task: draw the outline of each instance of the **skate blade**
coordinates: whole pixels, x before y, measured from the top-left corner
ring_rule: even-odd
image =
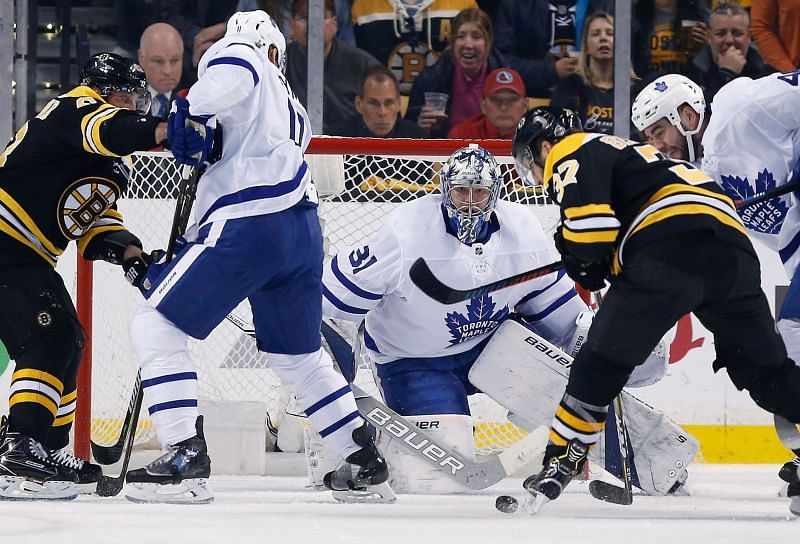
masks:
[[[396,502],[396,496],[387,482],[379,484],[368,486],[364,489],[344,490],[332,490],[333,498],[340,502],[347,503],[383,503],[390,504]]]
[[[0,479],[0,500],[13,500],[28,501],[51,500],[72,500],[76,498],[78,494],[75,483],[66,481],[52,481],[41,483],[30,481],[21,477],[3,476]]]
[[[530,495],[526,499],[523,506],[524,510],[530,515],[537,515],[544,505],[551,501],[546,495],[533,490],[529,490]]]
[[[91,494],[95,493],[97,488],[98,482],[90,482],[88,483],[80,484],[76,484],[76,489],[79,494]]]
[[[214,496],[205,479],[187,479],[178,484],[136,483],[129,483],[128,489],[125,496],[130,502],[139,503],[184,504],[207,504],[213,502]]]

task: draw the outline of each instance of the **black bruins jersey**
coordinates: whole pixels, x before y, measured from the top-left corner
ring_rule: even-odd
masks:
[[[750,252],[755,253],[732,201],[707,174],[688,163],[667,158],[651,145],[602,134],[577,133],[565,137],[552,148],[545,163],[544,178],[548,191],[561,207],[562,232],[568,251],[585,262],[601,261],[614,252],[613,272],[618,274],[624,263],[624,255],[653,240],[679,232],[706,230]]]
[[[0,263],[13,266],[54,266],[70,241],[77,240],[79,253],[90,259],[100,258],[96,251],[85,251],[92,241],[100,241],[105,233],[125,230],[120,213],[116,209],[116,202],[127,188],[130,170],[121,156],[153,147],[155,130],[158,120],[110,105],[90,87],[80,86],[49,102],[41,112],[22,126],[0,157]]]

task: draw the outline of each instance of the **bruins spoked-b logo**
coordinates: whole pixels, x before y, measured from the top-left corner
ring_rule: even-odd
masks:
[[[101,215],[105,212],[115,203],[119,196],[120,190],[116,183],[106,178],[94,177],[85,177],[76,181],[67,188],[59,200],[59,226],[62,232],[67,239],[75,240],[80,238],[91,228]]]
[[[53,320],[52,316],[49,312],[42,310],[37,313],[36,318],[37,324],[41,327],[48,327],[52,324]]]

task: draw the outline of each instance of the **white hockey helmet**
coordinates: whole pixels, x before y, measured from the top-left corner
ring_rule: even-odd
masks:
[[[261,10],[234,13],[228,20],[225,36],[240,36],[244,37],[268,54],[270,46],[274,46],[278,53],[278,66],[282,72],[285,71],[286,59],[286,40],[276,23],[267,13]]]
[[[669,74],[656,79],[645,87],[636,97],[631,108],[631,120],[638,130],[642,131],[664,117],[687,139],[690,161],[694,161],[694,146],[690,137],[701,130],[705,114],[706,103],[702,90],[698,85],[685,76],[677,74]],[[683,104],[687,104],[698,114],[699,118],[697,125],[694,129],[686,129],[681,123],[679,109]]]
[[[460,241],[470,245],[478,239],[484,227],[491,218],[495,208],[503,178],[497,160],[487,151],[474,143],[455,151],[442,166],[440,172],[442,201],[448,217]],[[470,188],[467,206],[454,202],[452,191],[457,188]],[[473,194],[473,189],[487,189],[480,192],[480,198]]]

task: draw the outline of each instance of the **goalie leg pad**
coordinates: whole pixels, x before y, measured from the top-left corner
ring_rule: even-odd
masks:
[[[400,443],[401,438],[394,437],[387,433],[380,433],[377,443],[379,448],[383,451],[390,469],[390,485],[397,493],[416,494],[446,494],[466,491],[464,487],[457,482],[448,478],[438,469],[411,452]],[[437,414],[439,415],[406,416],[407,420],[426,432],[432,437],[469,460],[475,460],[475,446],[472,435],[473,429],[471,416],[456,414]]]
[[[483,392],[511,411],[530,426],[549,425],[565,390],[572,359],[559,349],[518,323],[508,320],[501,324],[469,372],[470,381]],[[632,450],[642,489],[650,494],[665,495],[679,478],[681,470],[687,466],[699,449],[699,443],[666,415],[623,391],[623,401]],[[603,436],[598,447],[593,448],[589,460],[604,464]]]

